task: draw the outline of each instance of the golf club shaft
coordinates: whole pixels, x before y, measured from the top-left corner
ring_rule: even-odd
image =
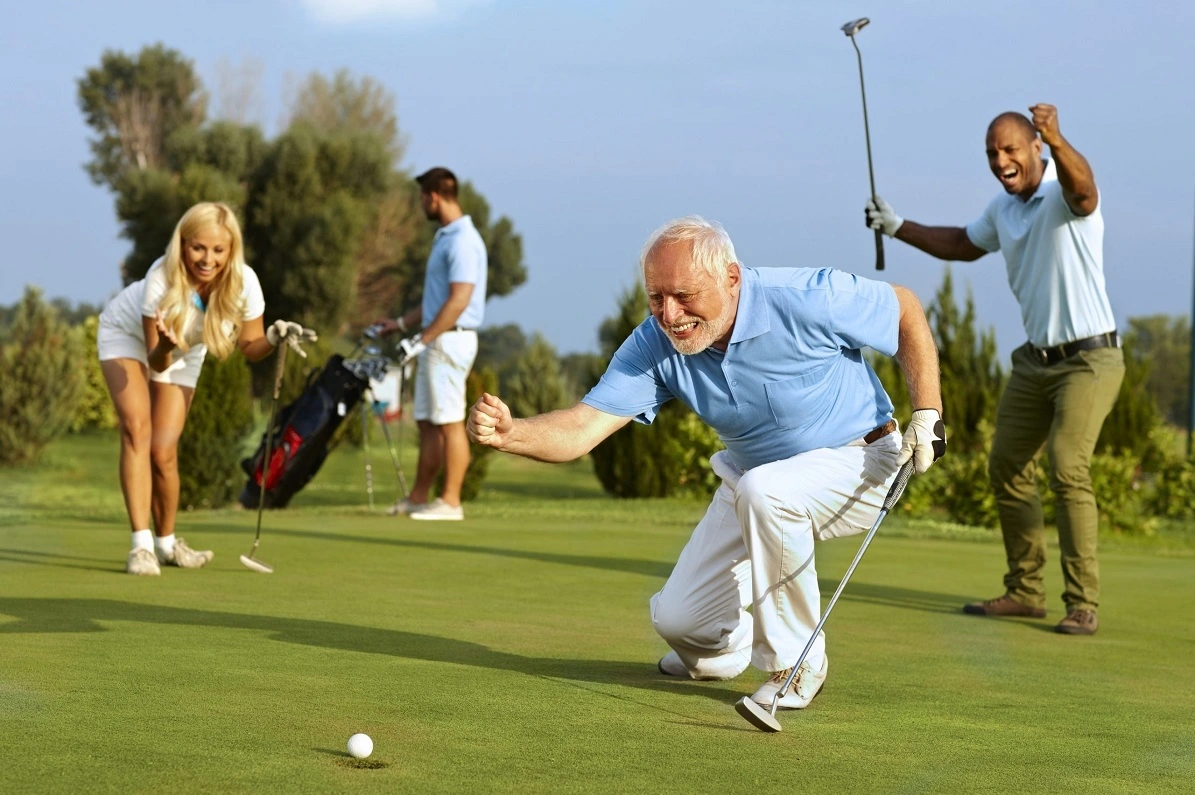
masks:
[[[876,200],[876,192],[870,142],[869,125],[861,52],[853,35],[849,37],[856,51],[859,71],[865,130],[865,138],[868,161],[869,181],[872,199]],[[885,262],[882,232],[878,228],[875,232],[876,262],[876,270],[884,270]]]
[[[270,459],[272,454],[273,428],[276,416],[277,406],[281,385],[283,379],[287,345],[279,345],[277,349],[277,358],[270,413],[266,431],[265,455],[262,462],[261,473],[261,480],[259,488],[259,500],[253,549],[255,552],[260,540],[261,523],[268,480]]]
[[[774,696],[770,712],[774,716],[780,700],[787,692],[801,665],[805,660],[821,631],[838,599],[862,558],[883,520],[902,494],[913,471],[913,464],[910,459],[899,471],[883,503],[877,518],[868,532],[813,631],[801,654],[781,688]]]
[[[367,389],[362,396],[361,409],[361,425],[362,429],[365,464],[365,472],[369,509],[372,513],[374,509],[373,483],[370,446],[370,429],[368,421],[369,405],[372,401],[372,393]]]

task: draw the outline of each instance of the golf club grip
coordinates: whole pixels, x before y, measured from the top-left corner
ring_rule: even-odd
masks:
[[[882,510],[886,512],[890,511],[902,495],[907,485],[910,478],[914,472],[914,463],[910,458],[900,469],[883,503]]]
[[[876,263],[875,267],[877,271],[885,270],[885,259],[883,239],[883,233],[878,228],[875,232]]]

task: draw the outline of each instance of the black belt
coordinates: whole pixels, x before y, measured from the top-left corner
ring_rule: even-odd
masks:
[[[1084,350],[1092,350],[1112,347],[1117,348],[1121,346],[1117,330],[1102,334],[1047,348],[1039,348],[1029,343],[1029,348],[1042,364],[1048,366],[1062,361]]]
[[[449,330],[455,332],[478,331],[476,328],[468,328],[460,326],[455,326]]]
[[[887,435],[896,431],[898,427],[894,419],[889,421],[867,433],[863,438],[864,443],[869,445]]]

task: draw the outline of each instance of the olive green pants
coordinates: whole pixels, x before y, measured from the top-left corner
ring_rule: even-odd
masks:
[[[1123,350],[1114,347],[1082,352],[1051,365],[1044,365],[1027,343],[1013,353],[1011,375],[999,402],[995,432],[988,473],[995,493],[1009,568],[1004,580],[1007,592],[1017,601],[1035,607],[1046,607],[1043,571],[1046,555],[1043,512],[1034,471],[1034,460],[1044,447],[1049,457],[1049,485],[1055,496],[1064,590],[1063,599],[1068,609],[1096,609],[1099,596],[1099,573],[1097,557],[1098,512],[1090,475],[1090,462],[1102,425],[1116,399],[1124,374]]]

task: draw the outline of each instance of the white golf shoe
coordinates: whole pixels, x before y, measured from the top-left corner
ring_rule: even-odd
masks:
[[[438,497],[436,500],[417,510],[412,510],[409,515],[413,519],[417,520],[442,521],[459,521],[464,519],[463,508],[459,506],[451,506]]]
[[[152,550],[138,548],[130,551],[126,566],[126,572],[133,575],[160,576],[160,567],[155,554]]]
[[[409,515],[416,511],[421,510],[426,507],[426,503],[412,503],[408,498],[403,498],[398,500],[386,511],[387,515],[392,516]]]
[[[828,656],[824,656],[820,669],[815,672],[808,661],[802,663],[788,691],[779,701],[778,709],[802,709],[808,706],[824,685],[828,672]],[[788,677],[792,669],[775,672],[753,695],[751,700],[770,711],[773,699]]]
[[[214,555],[213,551],[199,551],[191,549],[182,538],[176,538],[172,555],[163,561],[167,565],[171,565],[184,568],[201,568],[213,559]]]

